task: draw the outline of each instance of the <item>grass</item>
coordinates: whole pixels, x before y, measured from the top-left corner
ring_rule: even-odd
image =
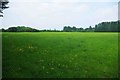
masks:
[[[3,39],[2,37],[3,43],[3,72],[3,78],[114,78],[118,77],[118,34],[116,33],[93,33],[85,32],[87,33],[71,32],[48,32],[30,33],[24,32],[26,33],[3,33]]]

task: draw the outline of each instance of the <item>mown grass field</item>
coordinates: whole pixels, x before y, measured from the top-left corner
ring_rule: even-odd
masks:
[[[114,78],[118,77],[118,33],[94,33],[87,32],[83,33],[75,32],[45,32],[33,33],[29,33],[25,32],[27,33],[3,33],[3,39],[2,37],[3,43],[3,49],[2,53],[3,57],[3,78],[7,77],[8,78]]]

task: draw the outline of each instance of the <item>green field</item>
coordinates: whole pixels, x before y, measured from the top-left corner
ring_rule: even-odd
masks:
[[[3,47],[2,45],[3,51],[2,50],[3,60],[3,78],[7,77],[8,78],[114,78],[118,77],[118,33],[111,33],[83,32],[46,32],[30,33],[24,32],[26,33],[3,33],[2,39],[3,41]]]

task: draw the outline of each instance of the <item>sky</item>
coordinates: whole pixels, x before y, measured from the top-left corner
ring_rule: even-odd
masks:
[[[85,28],[90,26],[94,27],[96,23],[97,24],[102,22],[111,21],[117,21],[118,19],[118,4],[119,0],[82,0],[9,0],[9,8],[5,10],[4,11],[4,17],[2,18],[0,18],[0,26],[3,26],[5,29],[9,27],[22,26],[26,26],[38,29],[53,29],[62,30],[64,26],[75,26],[79,28],[81,27]]]

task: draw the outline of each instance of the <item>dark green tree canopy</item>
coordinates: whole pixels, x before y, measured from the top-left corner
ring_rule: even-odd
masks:
[[[83,29],[85,28],[79,27],[81,28],[78,28],[74,26],[70,27],[72,26],[64,26],[63,30],[55,30],[57,29],[51,30],[38,30],[33,28],[22,26],[13,27],[9,27],[9,28],[5,30],[6,29],[0,29],[1,31],[6,32],[119,32],[120,30],[120,21],[114,21],[110,22],[103,22],[96,25],[94,26],[96,27],[88,26],[90,27]]]
[[[38,32],[39,30],[32,28],[23,26],[20,26],[16,27],[11,27],[3,31],[10,32]],[[2,30],[3,30],[3,29],[2,28]]]
[[[95,25],[95,32],[116,32],[120,31],[119,28],[120,26],[119,21],[113,21],[115,22],[111,21],[113,22],[104,22],[100,23],[97,25]]]

